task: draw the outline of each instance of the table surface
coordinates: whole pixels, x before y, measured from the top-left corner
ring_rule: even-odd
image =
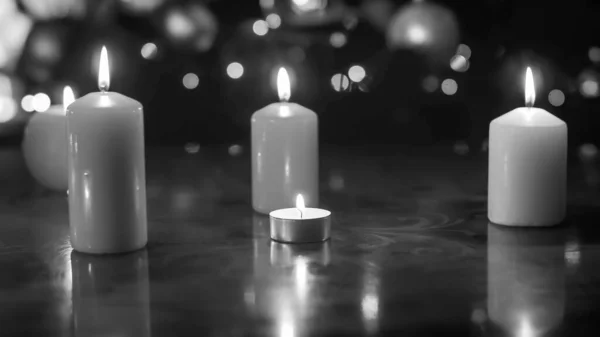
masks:
[[[600,280],[599,189],[600,175],[594,162],[574,163],[569,170],[569,217],[564,225],[548,229],[514,229],[488,224],[486,213],[487,166],[485,153],[460,156],[445,148],[324,149],[321,160],[321,206],[334,212],[332,240],[324,244],[286,245],[269,241],[268,218],[253,213],[250,204],[250,180],[248,151],[232,157],[225,148],[202,149],[193,155],[180,148],[157,148],[147,150],[147,190],[149,223],[149,244],[143,251],[115,256],[94,256],[72,252],[68,236],[68,206],[65,194],[47,191],[31,180],[17,148],[0,148],[0,336],[276,336],[280,337],[380,335],[385,336],[600,336]]]

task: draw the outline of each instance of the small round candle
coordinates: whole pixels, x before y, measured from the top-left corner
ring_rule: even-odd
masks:
[[[270,222],[271,238],[276,241],[292,243],[302,243],[319,242],[324,241],[330,238],[331,218],[331,212],[327,210],[315,208],[306,208],[304,204],[304,200],[302,195],[298,195],[296,199],[296,208],[291,208],[281,209],[270,212]]]
[[[274,210],[294,206],[294,198],[298,193],[303,194],[308,206],[318,206],[318,118],[314,112],[300,105],[288,102],[291,94],[289,78],[285,69],[281,68],[278,75],[278,86],[279,96],[282,102],[272,104],[254,113],[251,120],[252,148],[252,200],[253,208],[258,212],[266,214]]]
[[[78,99],[67,108],[67,123],[69,146],[69,204],[71,240],[74,249],[86,253],[121,253],[143,248],[147,242],[147,229],[143,109],[140,103],[119,93],[109,92],[109,77],[107,52],[103,47],[100,59],[99,86],[101,92],[91,93]]]
[[[511,226],[549,226],[557,224],[564,220],[566,208],[567,129],[566,123],[545,110],[532,107],[535,100],[535,91],[531,69],[527,68],[525,94],[527,107],[518,108],[493,120],[490,125],[489,146],[488,197],[488,217],[493,223]]]

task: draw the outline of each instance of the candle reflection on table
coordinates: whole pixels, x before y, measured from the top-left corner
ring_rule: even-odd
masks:
[[[288,244],[272,241],[261,229],[261,216],[255,216],[254,221],[254,249],[253,264],[254,268],[252,284],[247,288],[245,295],[246,302],[255,314],[272,322],[273,330],[267,334],[282,337],[296,337],[305,335],[310,333],[311,322],[320,316],[315,302],[319,289],[318,276],[314,274],[314,269],[329,265],[331,261],[331,242],[311,244]]]
[[[562,228],[550,229],[512,228],[489,224],[488,229],[488,313],[491,320],[507,333],[521,337],[533,337],[540,336],[558,327],[563,320],[565,304],[565,270],[564,250],[566,230]]]
[[[148,267],[147,251],[144,249],[133,253],[113,256],[99,256],[72,252],[71,257],[73,288],[72,298],[73,302],[74,335],[87,337],[100,336],[113,336],[144,337],[150,336],[150,313]]]

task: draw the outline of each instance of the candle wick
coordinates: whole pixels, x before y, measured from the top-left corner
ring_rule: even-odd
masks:
[[[532,108],[533,106],[532,102],[526,102],[526,107],[528,108]]]
[[[303,217],[303,213],[301,209],[299,207],[298,210],[300,214],[300,219],[304,218]]]

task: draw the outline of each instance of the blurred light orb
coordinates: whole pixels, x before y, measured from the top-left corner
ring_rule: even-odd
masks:
[[[262,9],[269,10],[273,8],[275,4],[275,0],[260,0],[259,3]]]
[[[229,146],[228,151],[229,155],[234,156],[238,156],[242,154],[243,150],[242,146],[237,144],[236,144]]]
[[[565,95],[562,91],[558,89],[554,89],[549,93],[548,98],[550,104],[556,107],[562,106],[564,104],[565,100]]]
[[[457,141],[453,146],[453,151],[457,154],[463,156],[468,154],[470,150],[469,145],[464,141]]]
[[[276,13],[271,13],[266,16],[266,21],[268,24],[269,28],[274,29],[276,29],[280,27],[282,22],[281,17]]]
[[[184,14],[181,10],[177,9],[169,12],[166,17],[166,28],[168,33],[175,38],[180,39],[186,39],[190,38],[193,34],[195,30],[194,24],[188,16]]]
[[[354,15],[348,15],[343,21],[343,25],[346,30],[350,31],[355,29],[359,22],[359,19]]]
[[[593,98],[598,97],[599,91],[599,84],[597,80],[595,79],[586,79],[581,83],[580,87],[580,91],[583,96],[587,98]]]
[[[182,81],[185,88],[190,90],[194,89],[198,86],[199,82],[199,78],[196,74],[192,73],[188,73],[186,74],[185,74]]]
[[[597,157],[598,155],[598,149],[596,145],[589,143],[584,143],[586,144],[582,144],[579,148],[579,155],[581,160],[588,161],[593,159]]]
[[[347,90],[349,88],[350,82],[349,78],[346,75],[338,73],[338,74],[333,75],[331,79],[331,83],[334,90],[338,92]]]
[[[453,79],[446,79],[441,83],[441,88],[443,93],[450,96],[456,94],[458,89],[458,85],[457,82]]]
[[[349,77],[352,81],[357,83],[362,81],[366,76],[366,72],[364,68],[359,65],[355,65],[349,68],[348,75]]]
[[[13,97],[0,96],[0,123],[4,123],[9,121],[15,117],[17,112],[17,106],[15,102],[12,98]]]
[[[341,32],[335,32],[331,34],[330,39],[330,43],[333,47],[337,48],[341,48],[342,47],[347,43],[347,35]]]
[[[591,62],[597,63],[600,62],[600,47],[596,46],[591,46],[588,52],[588,56]]]
[[[121,0],[121,4],[127,9],[133,12],[138,13],[145,13],[150,12],[154,10],[164,3],[164,0]]]
[[[487,152],[489,149],[489,139],[487,138],[482,142],[481,151],[483,152]]]
[[[327,5],[328,0],[291,0],[292,10],[295,12],[300,14],[310,12],[320,11],[325,9]]]
[[[153,59],[156,57],[158,50],[156,44],[150,42],[145,44],[144,44],[141,49],[141,54],[144,59]]]
[[[87,5],[87,1],[67,0],[21,0],[22,5],[30,15],[39,20],[47,20],[64,18],[68,16],[80,17],[84,14]],[[2,2],[12,2],[6,0]]]
[[[439,85],[439,80],[436,76],[430,75],[426,77],[425,77],[422,82],[422,86],[425,91],[429,93],[433,93],[434,92],[438,89]]]
[[[460,72],[465,72],[468,70],[469,66],[469,62],[467,58],[461,55],[456,55],[451,59],[450,63],[450,67],[455,71]]]
[[[55,63],[61,57],[62,53],[59,37],[55,31],[51,30],[47,30],[43,31],[36,31],[31,38],[31,42],[30,46],[32,55],[38,60],[44,63]]]
[[[21,107],[24,111],[29,112],[33,112],[35,109],[33,104],[34,100],[34,96],[32,95],[27,95],[23,97],[21,101]]]
[[[459,46],[457,48],[456,55],[460,55],[464,57],[467,61],[468,60],[471,58],[472,52],[471,48],[467,45],[465,44],[459,44]]]
[[[414,2],[403,6],[393,15],[388,24],[386,36],[388,47],[392,49],[409,49],[417,51],[427,56],[430,61],[437,63],[446,63],[456,52],[459,39],[459,33],[458,24],[455,16],[452,11],[443,6],[427,2]]]
[[[332,173],[329,178],[328,184],[330,189],[333,191],[340,191],[344,189],[345,187],[345,182],[344,178],[341,174],[337,173]]]
[[[196,142],[189,142],[184,145],[184,147],[185,151],[190,154],[195,154],[199,152],[200,148],[200,144]]]
[[[263,36],[267,34],[269,29],[269,26],[267,22],[263,20],[258,20],[256,21],[255,21],[252,28],[254,33],[259,36]]]
[[[33,98],[33,106],[35,111],[40,112],[45,112],[50,107],[51,103],[50,97],[47,94],[43,93],[37,93]]]
[[[229,77],[233,79],[238,79],[242,77],[244,72],[244,68],[241,64],[237,62],[233,62],[228,65],[226,70]]]

